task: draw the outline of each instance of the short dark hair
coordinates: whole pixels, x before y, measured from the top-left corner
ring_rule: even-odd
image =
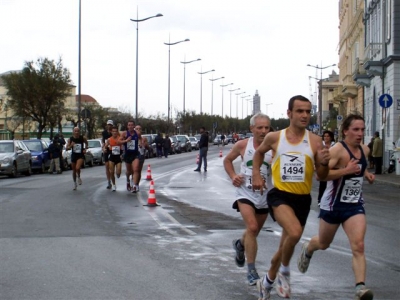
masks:
[[[351,125],[352,121],[357,120],[363,120],[361,121],[365,122],[364,118],[361,115],[357,114],[348,114],[350,115],[346,116],[342,122],[342,126],[341,131],[343,137],[345,137],[344,131],[349,129],[350,125]]]
[[[295,99],[296,100],[302,101],[306,101],[311,103],[311,101],[307,98],[301,95],[297,95],[290,98],[288,105],[288,110],[292,111],[293,109]]]
[[[380,135],[378,131],[376,131],[375,134],[376,137],[380,137],[378,136]]]
[[[203,126],[201,127],[200,128],[200,129],[205,130],[205,127]]]

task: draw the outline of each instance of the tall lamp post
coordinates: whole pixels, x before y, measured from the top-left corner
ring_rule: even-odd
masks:
[[[222,118],[224,117],[223,113],[224,109],[224,96],[223,98],[224,94],[224,87],[226,87],[234,84],[232,83],[228,83],[230,84],[220,85],[222,89],[222,112],[221,116]]]
[[[274,104],[272,103],[267,103],[266,106],[266,115],[268,115],[268,106]]]
[[[137,13],[137,19],[130,19],[131,21],[136,22],[136,65],[136,96],[135,111],[135,121],[137,124],[138,120],[138,26],[139,22],[145,21],[152,18],[158,17],[162,17],[164,15],[160,14],[159,14],[142,19],[138,19],[138,10]]]
[[[195,60],[181,62],[183,65],[184,63],[184,79],[183,96],[183,114],[185,114],[185,74],[186,64],[188,64],[196,61],[200,61],[201,59],[199,58]]]
[[[78,126],[80,130],[81,128],[81,81],[81,0],[79,0],[79,14],[78,43]]]
[[[246,99],[247,103],[247,116],[249,116],[248,111],[248,106],[249,102],[252,102],[254,100],[250,98],[251,99]],[[252,115],[252,111],[251,109],[251,113]]]
[[[187,39],[172,43],[170,43],[170,39],[169,37],[169,42],[163,44],[168,45],[168,114],[167,121],[168,119],[167,125],[169,129],[170,119],[170,98],[170,47],[171,45],[175,45],[180,43],[189,41],[191,40]]]
[[[211,100],[211,115],[213,115],[213,82],[217,80],[224,79],[224,77],[218,77],[220,78],[212,79],[208,79],[210,80],[212,84],[212,87],[211,92],[212,90],[211,97],[212,95]]]
[[[244,115],[243,117],[244,112],[243,103],[244,103],[244,99],[250,96],[251,95],[243,95],[245,96],[241,96],[242,102],[242,119],[244,119]],[[247,103],[246,106],[247,108]]]
[[[336,66],[336,64],[329,65],[324,67],[316,65],[316,66],[308,64],[307,65],[307,66],[312,67],[316,69],[316,71],[320,70],[320,85],[318,97],[318,111],[319,131],[321,134],[322,130],[322,89],[322,70],[331,67]]]
[[[236,93],[235,92],[236,98],[236,118],[238,118],[238,95],[240,95],[245,93],[247,92],[242,91],[244,92]],[[243,110],[243,104],[242,106],[242,112]],[[243,114],[242,117],[243,119]]]
[[[232,98],[231,100],[232,92],[235,91],[240,90],[240,88],[236,88],[238,89],[228,90],[230,93],[230,119],[232,116],[231,112],[232,108],[231,110],[232,104]]]
[[[202,114],[202,75],[205,74],[216,71],[214,69],[207,71],[203,72],[199,72],[197,73],[201,75],[200,88],[200,114]]]

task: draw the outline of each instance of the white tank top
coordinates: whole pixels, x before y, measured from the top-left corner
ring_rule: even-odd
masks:
[[[253,142],[253,137],[250,137],[248,140],[244,155],[242,158],[242,160],[240,172],[243,177],[244,183],[243,181],[242,185],[236,188],[236,200],[242,199],[246,199],[252,202],[256,208],[261,209],[268,208],[267,201],[267,192],[264,188],[263,195],[261,195],[259,191],[252,191],[252,179],[253,157],[255,150]],[[260,169],[261,176],[266,180],[267,185],[268,189],[272,188],[271,168],[272,158],[272,151],[268,151],[264,156],[264,159]]]

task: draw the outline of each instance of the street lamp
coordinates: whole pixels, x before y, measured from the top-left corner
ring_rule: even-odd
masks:
[[[232,99],[231,100],[232,92],[235,91],[240,90],[240,88],[236,88],[238,89],[228,90],[230,93],[230,119],[232,117],[231,113]]]
[[[238,118],[238,95],[246,93],[247,92],[243,92],[239,93],[235,93],[236,97],[236,118]],[[242,109],[243,111],[243,106]]]
[[[162,14],[158,14],[153,16],[142,19],[138,19],[138,10],[137,12],[137,19],[130,19],[131,21],[136,22],[136,34],[137,32],[136,39],[136,98],[135,111],[136,109],[135,116],[135,121],[137,124],[138,120],[138,23],[153,18],[157,17],[161,17],[163,16]]]
[[[170,47],[171,45],[175,45],[180,43],[189,41],[191,40],[187,39],[172,43],[170,43],[170,39],[169,37],[169,42],[163,44],[168,45],[168,114],[167,121],[168,119],[167,125],[169,129],[170,117]]]
[[[201,59],[199,58],[195,60],[181,62],[183,65],[184,63],[184,80],[183,97],[183,114],[185,114],[185,74],[186,64],[188,64],[196,61],[200,61]]]
[[[79,0],[79,11],[78,40],[78,126],[80,130],[81,128],[81,123],[80,125],[81,119],[81,72],[81,0]]]
[[[242,120],[244,118],[243,115],[244,111],[243,106],[243,100],[246,98],[250,96],[251,95],[243,95],[245,96],[241,96],[242,100]]]
[[[223,102],[224,98],[223,100],[224,91],[224,87],[226,87],[230,85],[233,85],[233,83],[228,83],[230,84],[220,85],[222,89],[222,116],[221,114],[222,118],[224,117],[223,113],[224,107],[224,100]]]
[[[200,93],[200,114],[202,114],[202,75],[208,73],[216,71],[213,69],[208,71],[203,72],[199,72],[197,73],[201,75]]]
[[[266,115],[268,115],[268,106],[274,104],[272,103],[267,103],[266,106]]]
[[[213,82],[217,80],[224,79],[224,77],[218,77],[220,78],[213,79],[209,79],[212,83],[212,90],[211,97],[212,95],[211,100],[211,115],[213,115]]]
[[[316,72],[319,68],[320,72],[320,85],[318,99],[318,107],[319,131],[321,134],[322,130],[322,90],[322,70],[331,67],[336,66],[336,64],[334,64],[322,67],[321,65],[321,67],[317,65],[316,66],[308,64],[307,65],[307,66],[312,67],[316,69]]]
[[[254,100],[252,99],[246,99],[247,103],[246,107],[247,105],[247,117],[249,115],[248,112],[248,106],[249,102],[252,102]],[[252,111],[253,111],[252,109],[251,113],[252,115]]]

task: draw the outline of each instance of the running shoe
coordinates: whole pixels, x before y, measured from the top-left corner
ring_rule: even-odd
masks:
[[[135,185],[133,185],[131,192],[134,193],[138,192],[137,191],[137,186]]]
[[[298,268],[301,273],[305,273],[307,270],[309,266],[311,257],[307,255],[307,248],[309,244],[309,242],[304,242],[297,262]]]
[[[259,291],[259,296],[258,300],[267,300],[271,299],[270,297],[270,293],[272,289],[272,286],[267,288],[268,287],[265,287],[263,283],[264,279],[264,277],[263,277],[256,282],[258,293]]]
[[[77,190],[77,186],[78,186],[76,182],[74,182],[74,186],[73,190]]]
[[[136,185],[136,191],[139,192],[139,185]]]
[[[276,288],[275,286],[278,295],[283,298],[290,298],[290,292],[291,294],[290,287],[290,274],[288,273],[284,273],[278,272],[278,274],[276,282]]]
[[[356,290],[356,292],[354,300],[372,300],[373,298],[373,292],[369,289],[362,285],[361,287],[357,287]]]
[[[116,185],[112,185],[112,191],[116,191]]]
[[[131,187],[130,182],[127,182],[127,191],[131,191],[132,188]]]
[[[250,273],[249,271],[247,275],[248,283],[251,287],[252,286],[256,285],[257,282],[260,278],[256,270],[257,269],[252,269],[251,271],[250,269]]]
[[[110,182],[109,181],[106,188],[108,189],[111,189],[112,186]]]
[[[77,180],[78,180],[78,184],[81,185],[82,185],[82,181],[80,177],[78,177]]]
[[[242,249],[241,251],[238,247],[238,243],[240,243],[240,239],[234,239],[232,242],[233,248],[236,252],[235,257],[235,262],[238,267],[243,267],[245,263],[245,257],[244,248],[242,245]]]

